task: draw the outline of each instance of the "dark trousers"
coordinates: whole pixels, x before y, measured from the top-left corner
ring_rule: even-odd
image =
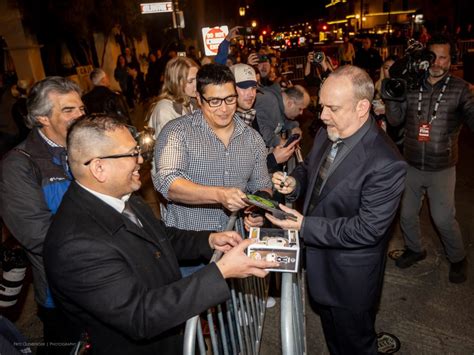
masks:
[[[37,352],[38,355],[69,355],[75,343],[79,341],[80,333],[72,323],[68,320],[60,309],[56,308],[48,308],[38,305],[38,316],[43,324],[43,345],[38,347]]]
[[[332,355],[370,355],[377,354],[377,345],[375,329],[375,310],[359,312],[354,312],[347,309],[338,308],[334,307],[318,306],[317,310],[319,312],[326,341],[329,350]]]

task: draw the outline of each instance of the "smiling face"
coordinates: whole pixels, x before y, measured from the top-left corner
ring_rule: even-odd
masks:
[[[206,100],[217,99],[223,99],[236,94],[234,86],[232,82],[229,82],[221,85],[208,84],[204,88],[203,95],[204,99],[199,95],[197,97],[205,119],[211,128],[214,130],[226,129],[234,125],[233,117],[237,106],[237,100],[232,104],[227,104],[223,101],[219,107],[211,107]]]
[[[112,196],[119,198],[138,190],[141,186],[140,176],[139,172],[143,159],[140,155],[136,157],[124,157],[116,159],[101,159],[100,163],[107,172],[107,177],[103,186],[107,189],[106,193]],[[113,155],[128,154],[136,152],[137,146],[137,142],[126,127],[120,127],[106,134],[112,142],[110,151],[103,152],[102,156]]]
[[[42,125],[41,130],[49,139],[58,144],[65,147],[66,143],[67,131],[70,125],[79,117],[84,114],[84,105],[78,93],[74,91],[72,91],[66,94],[60,94],[52,92],[47,96],[53,105],[50,117],[44,116],[39,116],[38,120]]]
[[[362,101],[355,102],[353,95],[353,85],[349,79],[345,77],[330,77],[324,83],[321,90],[320,99],[320,103],[323,109],[321,113],[321,119],[327,127],[328,136],[331,141],[335,141],[340,138],[347,138],[356,132],[366,120],[365,113],[360,111]]]

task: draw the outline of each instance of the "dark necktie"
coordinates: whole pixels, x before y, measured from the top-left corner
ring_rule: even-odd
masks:
[[[320,167],[316,181],[314,187],[312,194],[308,211],[311,211],[315,206],[318,198],[321,192],[322,187],[328,176],[328,171],[329,173],[330,168],[334,161],[338,151],[339,147],[343,140],[338,140],[335,142],[333,142],[323,162]]]
[[[122,213],[125,216],[131,221],[135,224],[140,227],[142,227],[142,225],[134,211],[131,209],[128,199],[125,203],[125,207]]]

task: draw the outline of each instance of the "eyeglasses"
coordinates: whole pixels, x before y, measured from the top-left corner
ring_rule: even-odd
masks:
[[[216,108],[221,106],[224,101],[226,105],[234,105],[237,101],[237,99],[238,95],[231,95],[224,98],[213,98],[207,99],[202,95],[200,95],[203,100],[208,103],[209,106],[212,107]]]
[[[84,165],[88,165],[95,159],[117,159],[121,158],[132,157],[138,159],[141,155],[141,150],[140,146],[137,146],[134,151],[134,152],[126,154],[122,154],[106,156],[96,157],[91,159],[84,163]]]

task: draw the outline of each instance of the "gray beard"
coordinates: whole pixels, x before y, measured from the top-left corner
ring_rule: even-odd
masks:
[[[437,70],[436,71],[435,73],[432,69],[429,69],[429,73],[431,77],[436,78],[438,78],[443,76],[448,72],[444,70],[443,69]]]
[[[336,133],[329,132],[329,130],[327,131],[328,135],[328,139],[333,142],[335,142],[340,139],[340,136]]]

